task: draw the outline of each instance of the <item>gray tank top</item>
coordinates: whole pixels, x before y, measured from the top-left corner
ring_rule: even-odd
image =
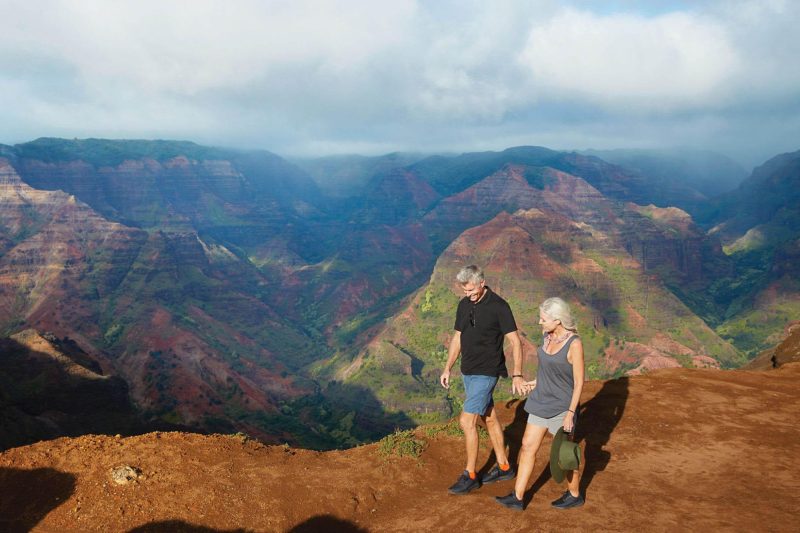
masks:
[[[537,350],[538,360],[537,381],[536,386],[528,397],[525,406],[527,412],[543,418],[551,418],[569,409],[574,389],[574,382],[572,366],[567,359],[569,348],[573,341],[579,337],[573,334],[555,354],[547,354],[541,345]]]

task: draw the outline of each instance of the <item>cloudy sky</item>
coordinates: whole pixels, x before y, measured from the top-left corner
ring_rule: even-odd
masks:
[[[523,144],[565,149],[689,146],[720,151],[750,167],[777,153],[800,150],[800,2],[793,0],[699,0],[693,1],[531,0],[505,1],[385,0],[135,0],[0,0],[0,143],[13,144],[41,137],[170,138],[231,147],[264,148],[286,156],[343,153],[379,154],[397,150],[446,151],[496,150]]]

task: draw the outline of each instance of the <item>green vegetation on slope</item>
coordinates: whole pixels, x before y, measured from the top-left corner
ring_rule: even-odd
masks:
[[[116,166],[127,160],[146,158],[163,161],[182,155],[196,160],[230,158],[236,151],[203,146],[187,141],[80,139],[41,138],[34,141],[18,145],[14,147],[20,157],[51,163],[81,160],[99,167],[108,166]]]

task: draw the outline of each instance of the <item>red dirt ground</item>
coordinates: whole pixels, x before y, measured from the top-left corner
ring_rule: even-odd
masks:
[[[548,504],[566,488],[550,479],[546,465],[549,437],[538,455],[526,511],[519,513],[498,506],[492,497],[509,493],[513,480],[486,486],[465,496],[450,496],[446,490],[463,468],[462,440],[445,434],[427,438],[422,428],[416,434],[428,444],[419,459],[381,455],[377,443],[344,451],[318,452],[267,445],[238,436],[155,433],[134,437],[86,436],[48,441],[0,452],[0,531],[74,532],[229,531],[265,532],[280,531],[490,531],[798,531],[796,512],[800,507],[800,470],[795,461],[800,449],[795,418],[800,410],[800,363],[789,363],[769,371],[736,371],[665,369],[647,375],[586,384],[578,435],[587,457],[582,485],[586,495],[586,506],[568,511],[553,510]],[[517,452],[525,418],[519,401],[502,407],[512,458]],[[116,485],[110,478],[110,469],[122,465],[138,467],[143,476],[128,485]],[[490,447],[482,447],[479,462],[484,471],[490,467]]]

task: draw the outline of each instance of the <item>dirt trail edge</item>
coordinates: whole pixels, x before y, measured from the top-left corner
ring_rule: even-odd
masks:
[[[426,445],[419,458],[381,455],[379,443],[343,451],[319,452],[263,444],[240,436],[154,433],[134,437],[86,436],[46,441],[0,453],[0,530],[13,532],[152,531],[408,531],[629,531],[634,530],[797,531],[793,509],[800,509],[800,469],[794,459],[800,455],[796,417],[800,409],[800,363],[789,363],[770,371],[661,370],[642,376],[586,384],[578,433],[586,458],[583,486],[587,505],[568,511],[553,510],[548,504],[566,489],[550,480],[546,462],[550,441],[548,436],[538,456],[526,510],[520,514],[498,506],[492,497],[509,493],[513,480],[486,486],[465,496],[450,496],[446,490],[463,468],[463,446],[460,437],[419,427],[415,436]],[[517,453],[526,418],[519,400],[500,406],[513,458]],[[484,472],[491,466],[490,446],[482,446],[478,462]],[[112,479],[113,469],[123,466],[133,467],[124,474]]]

